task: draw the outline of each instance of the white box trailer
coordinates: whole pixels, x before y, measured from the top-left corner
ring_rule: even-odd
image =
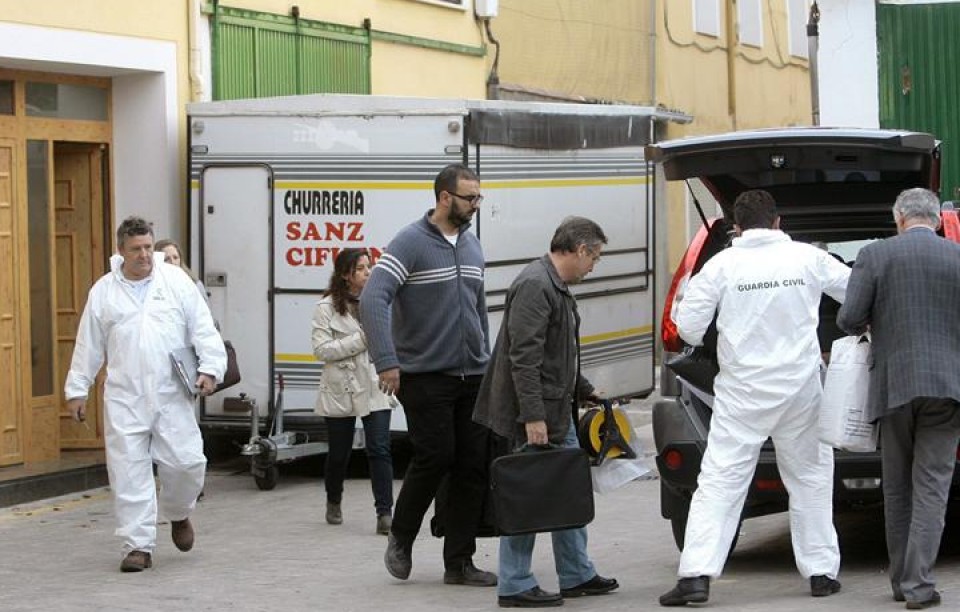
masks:
[[[486,286],[492,345],[501,320],[506,289],[523,266],[547,251],[553,230],[564,217],[575,214],[592,218],[603,227],[610,241],[594,273],[575,289],[582,318],[582,366],[585,374],[611,397],[644,396],[654,388],[653,174],[642,153],[658,121],[676,117],[647,107],[327,95],[312,95],[188,104],[191,217],[191,262],[208,288],[212,310],[224,336],[235,344],[243,379],[238,386],[204,400],[199,417],[204,431],[249,429],[244,398],[255,401],[262,418],[271,413],[280,375],[284,380],[283,410],[285,426],[323,438],[322,420],[312,415],[322,365],[312,356],[310,323],[314,306],[329,281],[334,255],[344,247],[367,247],[376,257],[400,228],[422,216],[433,204],[432,181],[442,166],[461,161],[479,173],[485,199],[473,225],[487,257]],[[403,411],[395,410],[393,429],[404,430]]]

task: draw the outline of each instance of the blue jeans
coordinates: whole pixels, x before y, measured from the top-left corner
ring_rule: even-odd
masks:
[[[393,471],[390,447],[390,428],[391,410],[377,410],[370,413],[362,418],[365,441],[365,450],[368,460],[370,477],[377,515],[390,515],[393,504]],[[329,438],[329,448],[324,470],[325,488],[328,502],[339,504],[342,499],[343,485],[352,449],[356,421],[356,417],[328,418],[326,420]]]
[[[536,534],[513,536],[501,536],[499,552],[499,571],[498,596],[508,596],[519,594],[539,585],[531,570],[531,564]],[[551,532],[555,566],[561,589],[572,588],[592,579],[597,573],[587,554],[587,534],[586,527]],[[564,447],[579,447],[575,429],[572,422],[563,443]]]

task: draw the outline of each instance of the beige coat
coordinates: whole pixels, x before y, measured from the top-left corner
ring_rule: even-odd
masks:
[[[328,295],[317,303],[312,322],[312,344],[315,357],[324,363],[315,410],[317,414],[327,417],[362,417],[376,410],[391,409],[390,399],[379,390],[378,376],[369,358],[364,336],[357,319],[349,314],[341,315],[336,312],[331,299]]]

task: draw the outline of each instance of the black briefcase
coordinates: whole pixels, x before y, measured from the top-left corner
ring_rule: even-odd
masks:
[[[503,535],[514,535],[562,530],[584,526],[594,519],[593,489],[588,455],[580,448],[548,448],[544,450],[526,446],[522,451],[500,457],[493,462],[491,468],[491,487],[498,530]]]

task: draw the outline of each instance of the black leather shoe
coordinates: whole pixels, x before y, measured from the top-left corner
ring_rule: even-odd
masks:
[[[564,603],[560,593],[554,593],[546,592],[536,586],[528,590],[514,595],[498,597],[498,605],[501,607],[520,607],[524,608],[561,606]]]
[[[483,587],[496,586],[498,582],[496,574],[478,569],[471,560],[463,563],[460,568],[448,569],[444,572],[443,580],[445,584],[453,584],[471,586],[479,586]]]
[[[905,607],[907,610],[916,610],[925,609],[941,605],[941,596],[938,591],[934,591],[931,598],[923,601],[907,601]]]
[[[342,507],[340,503],[333,503],[328,501],[326,505],[326,512],[325,519],[328,524],[335,525],[339,525],[343,523]]]
[[[840,582],[825,575],[815,575],[810,578],[810,588],[812,597],[825,597],[836,593],[841,590],[841,586]]]
[[[574,587],[565,589],[561,589],[561,596],[564,598],[570,598],[606,594],[616,589],[620,586],[615,578],[606,578],[599,575],[596,575],[588,581]]]
[[[398,579],[405,580],[409,577],[412,567],[411,551],[406,547],[402,546],[397,540],[395,536],[391,533],[388,537],[388,545],[384,557],[384,561],[386,568],[391,575]]]
[[[679,579],[675,588],[661,596],[659,600],[660,605],[669,607],[678,606],[683,606],[689,603],[703,603],[707,601],[709,597],[709,576],[699,576],[697,577],[683,578]]]

